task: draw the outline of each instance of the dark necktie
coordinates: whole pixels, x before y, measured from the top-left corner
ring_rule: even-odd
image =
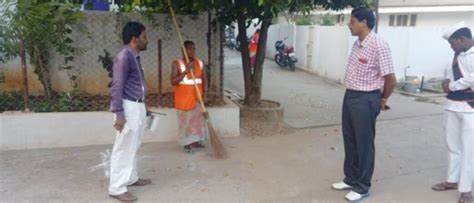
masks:
[[[458,54],[455,54],[453,61],[452,69],[453,73],[453,77],[455,81],[456,81],[463,77],[463,75],[460,69],[457,58],[458,56]]]

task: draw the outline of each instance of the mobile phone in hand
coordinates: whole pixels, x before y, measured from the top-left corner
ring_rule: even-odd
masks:
[[[391,108],[390,106],[386,105],[385,106],[385,111],[392,109]]]

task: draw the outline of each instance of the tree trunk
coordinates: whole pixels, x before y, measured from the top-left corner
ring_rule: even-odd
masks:
[[[246,18],[242,15],[238,17],[239,40],[241,45],[241,54],[243,67],[245,90],[245,94],[244,105],[251,107],[255,107],[259,105],[261,101],[262,90],[262,86],[263,66],[265,59],[266,46],[267,42],[268,29],[271,24],[272,19],[272,15],[264,15],[260,29],[260,35],[258,43],[256,58],[256,63],[253,71],[251,70],[250,59],[247,37],[246,28]]]
[[[20,35],[20,54],[22,71],[23,81],[23,92],[24,106],[24,110],[25,112],[29,112],[29,93],[28,78],[26,60],[26,56],[25,41],[22,35]]]
[[[252,76],[252,83],[251,92],[249,95],[249,106],[258,106],[261,101],[262,90],[263,66],[265,60],[267,43],[268,29],[271,24],[271,19],[273,18],[267,16],[262,22],[260,29],[260,33],[257,50],[256,58],[256,62]]]
[[[251,68],[250,63],[250,58],[249,47],[247,39],[246,24],[246,20],[245,16],[243,14],[239,15],[237,20],[239,33],[238,35],[238,39],[240,43],[241,54],[243,69],[244,82],[245,90],[245,95],[244,104],[247,105],[251,106],[250,98],[251,98],[253,83]]]
[[[38,76],[39,79],[43,86],[44,92],[47,99],[51,99],[52,93],[53,92],[52,88],[52,84],[50,74],[48,68],[48,56],[49,58],[47,51],[40,52],[41,49],[37,47],[39,46],[34,46],[33,54],[35,57],[34,62],[35,66],[34,71]]]

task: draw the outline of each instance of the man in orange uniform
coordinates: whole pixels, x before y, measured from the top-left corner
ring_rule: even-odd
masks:
[[[171,84],[175,87],[175,107],[178,111],[178,118],[179,128],[178,130],[179,144],[184,146],[185,150],[189,152],[194,148],[203,148],[206,137],[206,131],[205,120],[199,103],[199,99],[194,84],[196,84],[204,100],[204,98],[208,88],[206,84],[207,80],[202,61],[195,56],[195,44],[191,41],[185,41],[184,44],[190,63],[186,62],[185,58],[175,60],[172,64]],[[191,70],[194,74],[195,80],[192,79]]]

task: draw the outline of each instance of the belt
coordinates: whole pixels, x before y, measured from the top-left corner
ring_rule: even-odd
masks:
[[[145,99],[139,98],[141,99],[137,99],[123,98],[126,100],[133,101],[131,102],[143,103]]]
[[[356,90],[346,89],[346,91],[356,93],[363,93],[370,94],[377,93],[381,93],[380,89],[378,89],[370,91],[360,91]]]

